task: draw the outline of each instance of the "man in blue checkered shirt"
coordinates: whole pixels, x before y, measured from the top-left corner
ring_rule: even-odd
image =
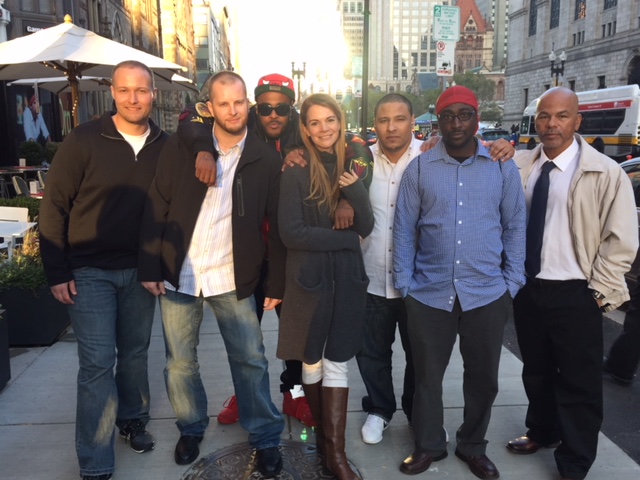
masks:
[[[404,474],[416,474],[427,470],[432,463],[447,457],[446,436],[443,424],[442,381],[457,335],[464,364],[464,420],[456,435],[456,455],[469,466],[472,473],[480,478],[499,478],[498,469],[486,455],[486,433],[493,403],[498,391],[498,371],[504,327],[512,311],[512,299],[525,282],[526,205],[519,173],[513,161],[493,162],[488,151],[474,136],[478,126],[478,104],[476,96],[465,87],[453,86],[441,95],[436,105],[442,142],[412,162],[404,173],[400,187],[394,224],[393,248],[395,285],[405,300],[408,316],[408,329],[416,375],[416,390],[413,407],[415,450],[399,467]]]

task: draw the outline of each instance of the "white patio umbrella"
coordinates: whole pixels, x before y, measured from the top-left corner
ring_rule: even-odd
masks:
[[[125,60],[136,60],[148,66],[154,73],[157,82],[164,81],[170,83],[173,74],[186,70],[186,68],[155,56],[102,37],[94,32],[75,26],[70,16],[66,14],[64,23],[0,44],[0,80],[10,80],[57,77],[65,76],[70,86],[73,102],[74,125],[78,125],[78,81],[85,76],[103,78],[110,78],[113,66]]]
[[[49,78],[36,78],[16,80],[8,83],[7,86],[18,85],[31,85],[39,87],[56,94],[67,93],[71,92],[71,86],[66,77],[51,77]],[[190,91],[196,94],[200,93],[197,87],[190,79],[177,74],[173,74],[169,82],[163,79],[156,78],[156,88],[161,91]],[[80,92],[109,91],[111,84],[111,78],[84,76],[78,79],[78,88]]]

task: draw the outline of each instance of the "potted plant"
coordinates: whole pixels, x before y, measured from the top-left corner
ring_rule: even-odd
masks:
[[[44,149],[45,153],[46,161],[50,164],[52,161],[58,149],[62,142],[50,142],[48,143],[47,143]]]
[[[46,157],[44,149],[38,142],[32,141],[23,141],[19,146],[19,156],[26,159],[26,166],[40,166],[42,162]]]
[[[10,356],[8,338],[8,331],[6,319],[4,317],[4,311],[0,304],[0,391],[2,390],[11,377],[10,366]]]
[[[9,346],[32,346],[51,345],[64,333],[70,322],[67,307],[55,300],[48,287],[40,255],[37,231],[26,235],[22,247],[15,250],[11,259],[7,259],[0,263],[0,302],[6,310],[5,315],[8,322]]]

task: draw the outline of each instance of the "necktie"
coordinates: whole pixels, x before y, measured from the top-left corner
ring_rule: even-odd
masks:
[[[547,161],[542,167],[540,175],[535,184],[529,214],[529,218],[526,235],[526,256],[525,267],[527,275],[531,278],[535,278],[540,271],[541,267],[541,252],[544,232],[549,186],[549,172],[557,166],[552,161]]]

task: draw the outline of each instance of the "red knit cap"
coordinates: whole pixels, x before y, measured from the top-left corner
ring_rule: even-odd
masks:
[[[270,91],[274,91],[282,93],[289,97],[293,101],[295,101],[295,93],[293,84],[293,80],[285,76],[278,74],[270,74],[260,78],[257,86],[254,91],[254,96],[256,100],[263,93]]]
[[[476,95],[469,89],[463,86],[454,86],[445,90],[439,97],[436,103],[436,113],[438,114],[452,104],[461,103],[471,106],[478,112],[478,101]]]

